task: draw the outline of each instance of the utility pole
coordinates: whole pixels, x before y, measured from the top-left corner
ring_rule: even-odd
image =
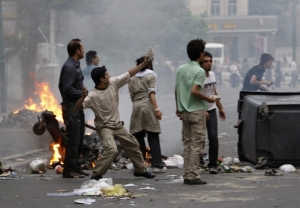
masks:
[[[293,59],[297,57],[297,8],[298,0],[293,0],[292,15],[292,57]]]
[[[6,96],[6,79],[5,66],[3,50],[3,35],[2,18],[2,0],[0,0],[0,87],[1,93],[0,97],[1,107],[1,111],[2,113],[6,113],[6,107],[7,103]]]

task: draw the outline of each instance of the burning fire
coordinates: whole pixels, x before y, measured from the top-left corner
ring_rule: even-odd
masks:
[[[49,87],[49,83],[45,82],[40,82],[42,83],[35,82],[35,86],[36,90],[35,89],[34,95],[36,95],[40,98],[40,102],[39,104],[35,103],[31,97],[26,101],[25,102],[25,108],[31,110],[38,112],[41,112],[45,110],[52,111],[56,115],[56,119],[61,122],[63,122],[62,114],[61,112],[61,108],[54,96]]]
[[[61,158],[62,158],[60,154],[60,144],[58,144],[52,143],[51,145],[53,152],[53,154],[49,164],[51,165],[55,162],[59,162],[62,163]]]

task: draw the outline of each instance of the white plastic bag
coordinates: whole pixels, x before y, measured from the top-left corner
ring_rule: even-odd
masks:
[[[291,172],[295,172],[296,170],[296,169],[293,165],[289,164],[286,164],[281,166],[278,168],[282,171],[286,173]]]
[[[181,169],[182,169],[184,164],[184,160],[182,156],[178,155],[174,155],[173,157],[168,157],[168,159],[163,161],[165,162],[163,163],[165,163],[167,167],[177,167]]]

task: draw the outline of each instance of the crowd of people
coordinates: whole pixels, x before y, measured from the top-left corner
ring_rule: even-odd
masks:
[[[266,88],[269,89],[275,90],[275,88],[280,88],[284,82],[290,87],[296,87],[298,79],[298,74],[296,58],[292,58],[290,54],[286,55],[279,55],[277,59],[273,59],[273,65],[269,68],[273,70],[267,70],[263,76],[265,80],[273,82],[274,83]],[[241,84],[243,84],[243,80],[245,79],[246,74],[251,68],[251,63],[246,57],[239,59],[239,61],[228,61],[228,63],[222,66],[219,62],[214,62],[213,66],[213,70],[215,73],[219,85],[225,84],[223,82],[228,80],[229,85],[234,88],[240,88]],[[224,78],[224,72],[227,72],[229,75],[228,79]]]
[[[89,51],[85,54],[84,46],[80,39],[72,39],[68,44],[67,49],[69,57],[62,67],[59,82],[59,88],[62,98],[62,111],[68,139],[66,146],[63,175],[64,178],[81,178],[91,174],[81,169],[79,158],[85,131],[85,115],[83,109],[91,109],[94,116],[94,124],[97,132],[101,139],[103,148],[101,159],[97,161],[90,179],[99,180],[106,174],[118,152],[115,139],[118,139],[120,144],[134,165],[134,177],[154,178],[157,173],[166,171],[162,160],[159,136],[161,129],[159,121],[163,115],[159,108],[156,95],[157,91],[157,75],[154,71],[153,62],[153,53],[149,52],[137,59],[134,67],[114,77],[110,76],[105,66],[98,67],[100,60],[96,51]],[[193,39],[187,45],[187,54],[190,60],[173,69],[176,76],[174,83],[175,88],[176,114],[182,122],[182,135],[184,164],[183,171],[183,184],[194,185],[207,184],[200,178],[199,169],[204,149],[206,134],[208,138],[209,173],[218,174],[217,165],[219,144],[218,143],[218,116],[222,122],[226,119],[226,114],[217,91],[217,85],[222,84],[219,72],[216,68],[217,64],[213,64],[213,55],[205,50],[205,42],[201,39]],[[243,90],[253,91],[260,90],[266,90],[263,85],[272,86],[273,80],[262,80],[265,71],[272,68],[274,59],[271,54],[261,54],[260,63],[247,70],[240,71],[236,62],[231,63],[230,71],[238,76],[244,76]],[[118,107],[119,103],[119,89],[127,84],[132,102],[132,111],[129,132],[125,129],[124,124],[120,119]],[[148,170],[145,162],[146,153],[145,136],[150,147],[152,171]],[[80,61],[85,55],[87,67],[81,71]],[[295,71],[298,67],[292,62],[291,66]],[[280,65],[278,63],[275,72]]]

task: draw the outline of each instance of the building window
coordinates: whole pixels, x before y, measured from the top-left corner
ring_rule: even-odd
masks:
[[[228,16],[232,16],[236,15],[237,11],[237,0],[228,0]]]
[[[211,16],[220,16],[220,0],[211,0]]]

